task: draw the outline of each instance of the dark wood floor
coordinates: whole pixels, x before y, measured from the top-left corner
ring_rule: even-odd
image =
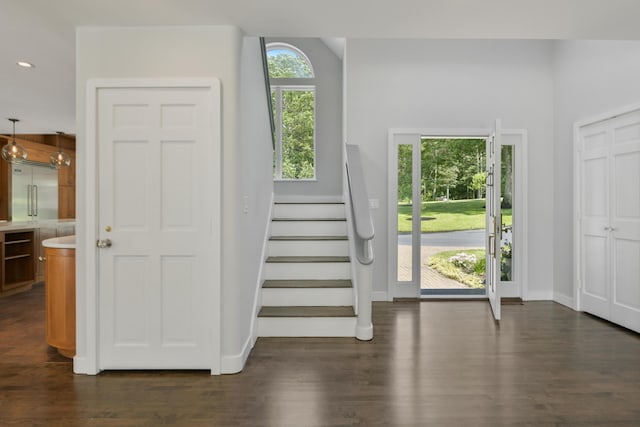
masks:
[[[323,425],[456,426],[545,425],[640,426],[640,336],[551,302],[529,302],[522,305],[504,305],[501,325],[494,324],[486,302],[374,303],[375,340],[363,343],[352,339],[259,339],[242,374],[213,377],[204,372],[109,372],[96,376],[72,375],[71,363],[44,344],[44,302],[42,285],[28,293],[0,299],[0,426],[308,426]]]

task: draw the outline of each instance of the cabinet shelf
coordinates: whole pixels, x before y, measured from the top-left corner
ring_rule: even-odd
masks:
[[[32,255],[30,254],[18,254],[20,255],[8,256],[3,259],[6,261],[29,257]]]
[[[32,241],[29,239],[23,239],[21,240],[7,241],[6,240],[5,245],[10,245],[22,243],[28,243]]]
[[[2,233],[3,237],[1,247],[2,250],[0,270],[0,287],[5,291],[33,283],[35,279],[35,232],[32,228],[28,230],[7,231]]]

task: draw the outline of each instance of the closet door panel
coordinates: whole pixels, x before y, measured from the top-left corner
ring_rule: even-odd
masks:
[[[614,163],[613,170],[614,180],[613,191],[615,200],[614,204],[613,221],[624,220],[629,220],[636,223],[640,217],[640,151],[634,152],[621,152],[614,154]]]
[[[601,317],[606,318],[610,317],[607,272],[607,238],[603,236],[598,236],[585,234],[583,237],[583,275],[582,309],[586,311]]]
[[[584,145],[583,160],[581,170],[581,208],[582,216],[581,231],[581,268],[580,275],[582,279],[581,306],[583,310],[604,318],[610,318],[609,286],[608,288],[609,236],[608,228],[609,222],[609,186],[608,182],[609,166],[607,143],[607,131],[596,128],[596,132],[583,138]]]
[[[613,123],[613,141],[611,149],[612,165],[611,182],[611,258],[612,262],[611,287],[611,321],[640,332],[640,113],[621,117]]]
[[[614,239],[613,262],[612,295],[611,321],[640,332],[640,283],[637,281],[640,276],[640,241],[635,241],[620,239]]]

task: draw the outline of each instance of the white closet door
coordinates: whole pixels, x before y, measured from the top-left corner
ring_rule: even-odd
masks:
[[[99,250],[100,352],[100,369],[217,369],[214,365],[217,357],[214,310],[214,277],[219,266],[215,249],[218,239],[215,231],[219,202],[216,160],[219,134],[219,88],[163,87],[104,88],[98,93],[99,199],[99,221],[101,245]]]
[[[612,272],[611,279],[611,321],[635,330],[640,330],[640,111],[615,119],[610,134],[612,138],[611,157],[612,179],[611,192],[611,219],[610,224]]]
[[[581,204],[580,209],[582,219],[581,223],[580,276],[582,281],[581,300],[581,306],[583,310],[604,318],[610,318],[608,277],[609,273],[609,231],[609,169],[608,154],[609,139],[606,125],[600,123],[582,129],[580,137],[582,149],[580,185]]]

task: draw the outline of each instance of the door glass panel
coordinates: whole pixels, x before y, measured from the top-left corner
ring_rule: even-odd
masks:
[[[501,159],[502,166],[501,187],[501,193],[502,197],[501,204],[502,231],[501,248],[501,281],[512,281],[514,276],[513,254],[514,235],[513,231],[512,212],[516,195],[514,194],[515,186],[515,166],[514,145],[503,145]]]
[[[412,164],[413,150],[413,146],[408,144],[399,144],[397,148],[397,156],[398,160],[397,169],[398,173],[397,180],[397,198],[398,204],[397,208],[398,226],[398,249],[397,251],[398,255],[397,282],[410,282],[413,280],[412,275],[413,266],[412,261],[412,233],[413,227],[412,214],[413,200],[412,196],[413,190],[412,183],[413,169]]]

